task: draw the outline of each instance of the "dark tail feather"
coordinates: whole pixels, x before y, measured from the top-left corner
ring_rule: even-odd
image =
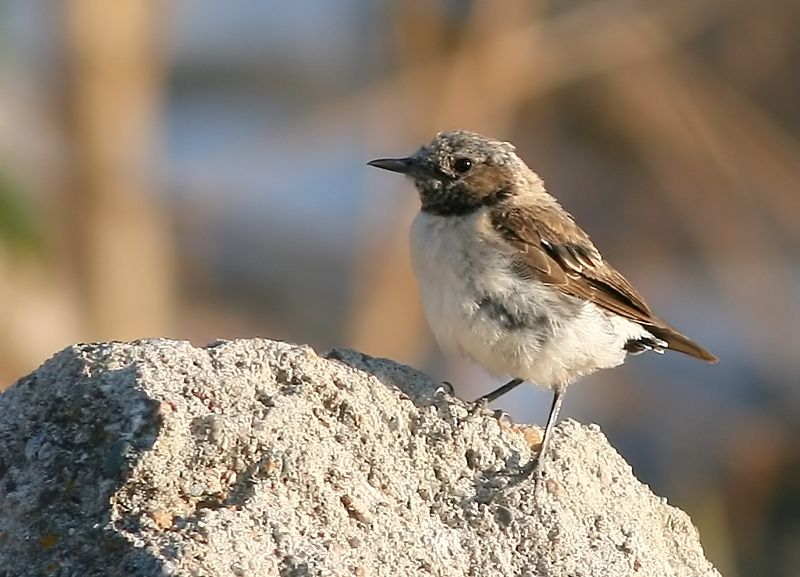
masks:
[[[684,335],[669,327],[646,327],[654,336],[667,342],[668,348],[711,363],[715,363],[719,361],[717,357]]]

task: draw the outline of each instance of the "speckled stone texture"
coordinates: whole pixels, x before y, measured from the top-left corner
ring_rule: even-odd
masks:
[[[557,429],[544,483],[535,484],[523,473],[537,450],[538,430],[499,422],[490,412],[454,398],[427,377],[407,367],[344,350],[321,357],[309,348],[265,340],[219,342],[200,349],[185,342],[155,341],[77,345],[63,351],[0,396],[0,576],[329,576],[599,576],[686,577],[719,575],[705,559],[691,520],[643,486],[597,428],[566,420]]]

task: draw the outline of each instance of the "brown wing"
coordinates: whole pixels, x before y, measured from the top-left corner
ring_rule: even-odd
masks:
[[[605,262],[585,232],[575,224],[570,215],[557,206],[533,208],[496,207],[490,215],[492,226],[518,250],[514,265],[521,275],[557,286],[567,294],[590,301],[601,307],[645,326],[658,338],[667,342],[670,348],[713,363],[717,358],[654,315],[642,297],[623,276]]]

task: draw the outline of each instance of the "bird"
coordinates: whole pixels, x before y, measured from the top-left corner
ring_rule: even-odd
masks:
[[[511,378],[507,383],[478,399],[484,403],[492,402],[525,382],[551,389],[553,396],[539,451],[531,470],[540,477],[567,386],[594,371],[620,366],[628,356],[646,352],[676,351],[710,363],[718,362],[717,357],[655,315],[640,293],[606,261],[585,232],[546,189],[542,179],[518,156],[514,145],[465,130],[443,131],[408,157],[371,159],[367,165],[408,176],[414,183],[421,203],[410,229],[411,260],[428,324],[440,348],[469,358],[491,374]]]

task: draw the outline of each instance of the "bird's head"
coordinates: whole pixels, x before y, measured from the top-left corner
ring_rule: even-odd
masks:
[[[465,131],[440,132],[429,144],[423,146],[410,156],[402,158],[385,158],[373,160],[367,163],[371,166],[404,174],[413,179],[418,190],[423,211],[441,215],[460,215],[467,214],[483,206],[490,206],[506,200],[526,188],[532,178],[538,179],[517,156],[514,147],[509,143],[494,140],[473,132]]]

